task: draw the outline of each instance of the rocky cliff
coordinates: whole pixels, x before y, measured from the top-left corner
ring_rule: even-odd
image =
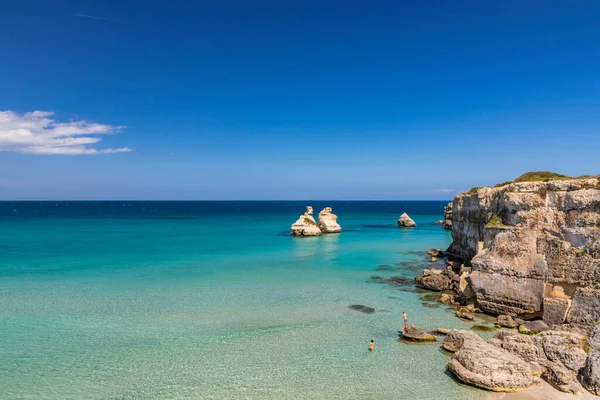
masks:
[[[476,188],[455,198],[452,207],[452,243],[447,253],[473,269],[467,279],[473,299],[481,309],[494,314],[506,314],[527,317],[542,316],[547,323],[555,325],[566,322],[576,325],[591,325],[600,322],[600,177],[569,179],[562,177],[558,181],[550,178],[540,181],[507,183],[496,187]]]

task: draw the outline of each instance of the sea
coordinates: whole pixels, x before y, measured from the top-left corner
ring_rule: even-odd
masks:
[[[469,329],[472,323],[460,320],[443,306],[431,301],[411,284],[397,285],[387,283],[392,276],[411,280],[422,268],[437,266],[425,252],[430,248],[447,248],[451,241],[451,233],[439,225],[446,202],[428,201],[293,201],[81,202],[48,201],[40,202],[0,202],[0,399],[480,399],[483,392],[460,384],[445,370],[449,359],[439,344],[411,344],[397,341],[404,310],[415,325],[429,331],[440,327]],[[308,238],[290,237],[290,225],[311,205],[317,211],[326,206],[332,207],[344,232]],[[416,228],[398,228],[396,220],[405,211],[417,222]],[[371,315],[353,309],[349,305],[364,305],[376,309]],[[369,341],[374,340],[375,351],[369,352]]]

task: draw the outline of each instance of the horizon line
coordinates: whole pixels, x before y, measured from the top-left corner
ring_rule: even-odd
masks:
[[[388,199],[329,199],[307,200],[288,200],[266,199],[182,199],[14,199],[12,200],[0,200],[0,203],[5,202],[125,202],[129,201],[134,202],[393,202],[397,201],[416,202],[423,202],[428,201],[432,202],[451,201],[453,199],[396,199],[392,200]]]

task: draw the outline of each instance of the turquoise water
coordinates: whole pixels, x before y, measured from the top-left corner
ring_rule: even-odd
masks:
[[[304,209],[305,203],[285,202],[240,202],[4,203],[0,204],[0,399],[434,399],[446,398],[465,399],[480,397],[482,393],[459,385],[444,371],[447,358],[436,345],[410,345],[396,341],[402,311],[407,311],[412,322],[425,329],[471,326],[441,308],[425,308],[418,294],[367,281],[371,275],[414,277],[414,265],[428,264],[417,251],[450,245],[450,234],[435,223],[443,213],[444,202],[312,202],[316,210],[331,204],[345,232],[314,238],[294,238],[285,234]],[[399,215],[406,210],[419,225],[414,229],[399,229],[394,225]],[[364,314],[347,308],[353,303],[375,307],[375,314]],[[397,271],[374,271],[380,265],[393,266]],[[369,340],[375,340],[375,352],[368,352]]]

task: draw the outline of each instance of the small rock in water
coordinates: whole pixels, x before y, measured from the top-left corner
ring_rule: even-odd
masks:
[[[431,255],[433,257],[437,257],[437,258],[446,256],[445,255],[445,253],[440,249],[429,249],[427,252],[427,254]]]
[[[472,320],[474,319],[474,315],[473,314],[463,310],[462,309],[462,308],[456,311],[456,316],[463,319]]]
[[[397,223],[398,223],[398,226],[403,227],[415,227],[416,225],[416,223],[410,218],[406,212],[405,211],[400,217]]]
[[[450,331],[450,329],[444,328],[437,328],[436,332],[440,334],[447,335]]]
[[[402,334],[404,338],[420,342],[427,342],[436,341],[436,337],[433,335],[426,332],[421,329],[416,327],[412,324],[409,324],[401,330],[401,334]]]
[[[441,296],[438,300],[438,302],[445,304],[453,304],[455,301],[455,297],[449,294],[445,293],[441,295]]]
[[[363,305],[350,305],[349,308],[355,310],[368,314],[371,314],[375,312],[375,309],[371,307]]]

